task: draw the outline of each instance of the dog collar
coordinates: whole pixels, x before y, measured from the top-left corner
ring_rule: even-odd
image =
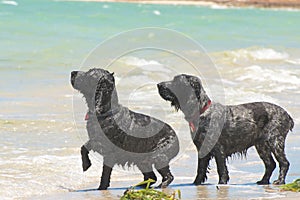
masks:
[[[86,121],[89,120],[89,112],[87,112],[85,116],[85,119]]]
[[[88,121],[89,120],[91,115],[95,115],[95,112],[89,111],[86,113],[84,120],[85,118],[85,121]]]
[[[198,113],[195,113],[192,118],[189,122],[189,125],[191,132],[195,132],[196,130],[195,126],[193,122],[198,115]],[[203,114],[210,106],[212,102],[211,101],[210,99],[205,106],[201,109],[199,115]]]
[[[200,110],[200,115],[206,111],[210,106],[212,102],[211,101],[210,99],[205,106]]]

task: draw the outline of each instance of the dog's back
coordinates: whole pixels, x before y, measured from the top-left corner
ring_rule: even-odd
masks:
[[[292,130],[294,123],[292,119],[288,113],[282,108],[274,104],[266,102],[252,102],[254,103],[249,103],[231,106],[226,106],[226,120],[220,136],[219,142],[223,145],[226,150],[228,156],[234,153],[239,152],[241,153],[257,143],[266,142],[273,142],[274,138],[282,138],[284,141],[289,130]]]
[[[227,111],[226,116],[227,126],[232,126],[229,128],[235,128],[238,134],[238,129],[245,130],[253,129],[252,132],[257,131],[265,133],[269,132],[272,136],[272,130],[276,130],[281,132],[282,136],[286,136],[289,130],[292,130],[294,124],[293,120],[289,114],[281,107],[275,104],[270,103],[266,102],[252,102],[254,103],[249,103],[231,106],[226,106]]]

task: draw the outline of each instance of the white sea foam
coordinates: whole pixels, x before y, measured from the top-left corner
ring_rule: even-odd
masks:
[[[161,12],[159,10],[155,10],[152,12],[156,15],[161,15]]]
[[[232,10],[232,7],[226,5],[222,5],[214,4],[210,6],[210,8],[218,10],[222,10],[231,8]],[[237,9],[236,6],[235,9]]]
[[[109,5],[105,4],[101,7],[105,9],[106,9],[110,7]]]
[[[300,58],[296,59],[290,59],[286,60],[286,62],[296,65],[300,65]]]
[[[251,60],[270,61],[278,61],[282,60],[283,61],[289,59],[289,54],[285,52],[280,52],[275,50],[271,48],[251,47],[253,48],[241,49],[240,49],[232,51],[224,52],[227,58],[231,58],[233,62],[236,62],[240,60],[245,60],[243,61]]]
[[[17,6],[18,4],[16,1],[4,0],[0,3],[10,5]]]
[[[238,81],[243,81],[248,79],[261,82],[266,82],[266,81],[270,82],[286,84],[287,85],[282,85],[286,88],[288,85],[292,85],[299,86],[300,84],[300,77],[288,70],[280,69],[267,69],[257,65],[253,65],[245,68],[245,75],[241,76],[236,79]],[[293,87],[292,87],[289,89],[297,89]]]
[[[136,66],[145,71],[156,72],[160,72],[169,73],[172,71],[163,66],[164,65],[154,60],[148,60],[136,57],[130,56],[129,56],[121,59],[121,62],[123,62],[128,65]]]
[[[120,60],[122,61],[129,65],[141,66],[148,65],[162,65],[158,62],[153,60],[147,61],[149,60],[142,59],[132,56],[127,56],[129,57],[125,57]]]
[[[250,56],[254,58],[254,59],[263,60],[284,60],[290,57],[289,56],[287,53],[283,52],[278,52],[273,49],[266,48],[262,48],[262,49],[253,50],[253,51],[251,50],[248,52]]]

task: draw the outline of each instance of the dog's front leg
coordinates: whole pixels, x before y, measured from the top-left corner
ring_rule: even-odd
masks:
[[[87,149],[85,145],[84,144],[81,148],[81,152],[82,164],[83,171],[85,171],[91,166],[91,162],[88,155],[89,154],[89,150]]]
[[[194,181],[195,186],[196,185],[199,185],[205,182],[207,178],[207,175],[209,162],[211,158],[208,154],[206,157],[202,158],[198,157],[198,166],[197,175]],[[199,154],[198,156],[200,156]]]
[[[110,185],[110,180],[112,169],[113,168],[108,166],[104,164],[103,165],[103,169],[101,179],[100,185],[98,189],[99,190],[106,190]]]
[[[229,180],[228,170],[226,164],[226,156],[222,153],[219,151],[215,153],[215,158],[217,166],[217,169],[219,177],[219,184],[227,184],[227,183]]]

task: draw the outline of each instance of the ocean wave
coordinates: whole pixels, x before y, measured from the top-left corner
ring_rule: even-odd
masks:
[[[296,65],[300,65],[300,58],[296,59],[290,59],[286,60],[286,62],[292,64]]]
[[[296,92],[300,89],[300,72],[298,66],[300,63],[300,59],[285,52],[281,52],[270,49],[258,49],[256,50],[242,49],[240,50],[224,52],[223,54],[214,54],[214,60],[217,64],[219,70],[223,77],[224,81],[223,83],[232,87],[240,87],[244,86],[254,91],[258,90],[268,92],[281,92],[285,90],[292,90]]]
[[[261,60],[271,61],[272,60],[284,60],[290,57],[289,56],[286,52],[279,52],[273,49],[269,48],[253,48],[248,49],[243,49],[231,52],[239,58],[241,57],[248,58],[248,59]]]
[[[168,69],[162,64],[157,61],[153,60],[147,60],[145,59],[132,56],[127,56],[129,57],[124,57],[119,60],[127,65],[135,66],[140,68],[141,69],[145,71],[156,72],[160,72],[169,73],[172,71]]]
[[[288,88],[292,89],[296,89],[300,84],[300,77],[299,77],[291,71],[283,69],[268,69],[257,65],[253,65],[253,66],[246,67],[245,70],[244,75],[241,76],[235,79],[238,81],[244,81],[248,79],[255,81],[264,82],[269,82],[271,85],[273,81],[274,84],[279,83],[285,84],[284,87],[291,86]],[[292,85],[297,86],[295,87],[291,87]]]

